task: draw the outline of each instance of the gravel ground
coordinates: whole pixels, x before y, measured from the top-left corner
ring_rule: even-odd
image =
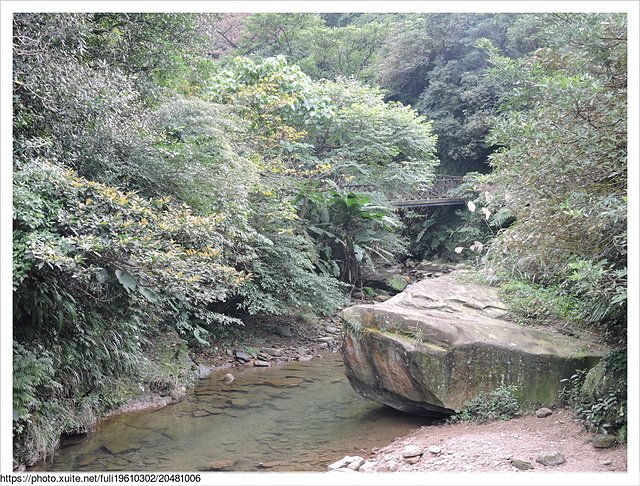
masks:
[[[451,425],[437,425],[425,426],[383,448],[373,451],[362,470],[409,472],[519,472],[526,473],[549,472],[621,472],[627,470],[627,445],[619,445],[606,449],[595,449],[591,442],[593,435],[586,432],[582,425],[574,421],[570,409],[557,409],[551,416],[540,418],[530,415],[507,421],[498,421],[481,424],[464,422]],[[545,466],[535,461],[540,454],[559,452],[567,460],[562,465]],[[403,458],[403,450],[408,446],[418,446],[423,452],[416,463],[411,465],[417,459]],[[512,465],[512,459],[528,462],[533,468],[521,471]]]

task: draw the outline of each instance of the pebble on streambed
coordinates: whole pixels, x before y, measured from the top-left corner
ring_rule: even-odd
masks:
[[[338,471],[343,472],[358,471],[362,465],[366,462],[362,457],[358,456],[345,456],[344,458],[331,464],[327,467],[329,471]]]

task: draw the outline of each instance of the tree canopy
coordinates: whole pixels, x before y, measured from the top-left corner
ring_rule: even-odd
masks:
[[[489,206],[503,205],[516,220],[493,241],[493,248],[501,265],[510,264],[513,270],[536,280],[561,283],[582,297],[586,305],[583,311],[586,318],[594,322],[608,322],[624,334],[626,319],[627,233],[626,203],[627,199],[627,115],[626,18],[621,15],[551,15],[544,27],[545,47],[521,60],[506,59],[491,43],[483,42],[493,67],[489,71],[490,79],[495,80],[501,96],[501,109],[491,133],[491,140],[501,148],[489,157],[494,172],[484,182],[500,188],[499,197],[492,198]]]
[[[436,159],[430,124],[409,107],[384,101],[383,93],[352,78],[313,79],[281,55],[263,58],[231,57],[215,62],[207,54],[207,31],[216,18],[185,14],[17,14],[14,23],[14,346],[17,388],[14,401],[17,456],[29,462],[53,448],[61,432],[87,428],[95,416],[130,393],[131,383],[148,381],[149,341],[171,329],[190,346],[207,346],[234,331],[249,314],[275,315],[298,312],[330,313],[344,301],[342,285],[355,283],[362,265],[374,263],[374,255],[390,256],[404,247],[392,230],[397,225],[382,192],[397,183],[414,183],[431,176]],[[370,184],[385,179],[377,201],[346,188],[347,184]],[[51,365],[43,368],[34,364],[35,349],[44,349]],[[284,48],[294,48],[296,37],[287,37]]]

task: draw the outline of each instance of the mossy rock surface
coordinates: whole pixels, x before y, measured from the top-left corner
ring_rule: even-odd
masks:
[[[563,379],[569,377],[578,369],[591,368],[609,350],[600,345],[539,329],[526,328],[505,320],[507,309],[497,296],[497,289],[467,282],[461,282],[452,274],[435,279],[424,280],[408,287],[405,291],[381,304],[353,306],[343,311],[342,316],[347,325],[344,337],[343,353],[347,377],[355,390],[362,395],[406,412],[429,415],[449,414],[460,410],[466,402],[480,394],[492,391],[501,385],[518,385],[521,404],[539,405],[554,403]]]
[[[388,286],[392,288],[394,291],[399,292],[403,291],[408,285],[406,280],[402,277],[398,275],[391,275],[386,278],[386,282]]]
[[[395,294],[404,290],[408,284],[406,279],[400,275],[392,274],[375,274],[377,275],[372,275],[365,279],[364,286],[365,284],[364,290],[371,295],[371,291],[376,294],[379,291],[383,291]],[[371,289],[368,292],[367,289]]]

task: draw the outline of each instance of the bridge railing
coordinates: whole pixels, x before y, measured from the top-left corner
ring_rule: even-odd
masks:
[[[463,176],[443,175],[437,175],[431,183],[426,183],[417,189],[404,191],[398,190],[388,196],[392,204],[399,207],[423,206],[443,204],[460,204],[465,201],[460,197],[449,195],[450,191],[458,187],[463,183]],[[376,190],[376,185],[346,185],[345,188],[367,192]]]
[[[442,175],[438,175],[434,180],[432,184],[426,185],[418,191],[414,191],[402,194],[400,199],[420,200],[445,198],[450,197],[449,192],[462,184],[463,180],[462,176]]]

